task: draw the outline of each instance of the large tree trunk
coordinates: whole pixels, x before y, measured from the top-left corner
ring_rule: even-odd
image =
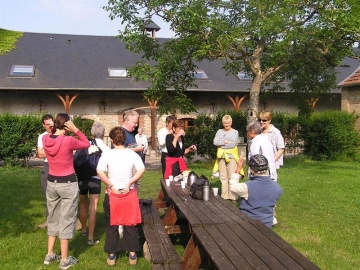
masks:
[[[247,122],[249,123],[258,119],[259,98],[261,84],[262,82],[261,78],[255,77],[252,83],[252,85],[250,91],[250,101],[248,109]]]

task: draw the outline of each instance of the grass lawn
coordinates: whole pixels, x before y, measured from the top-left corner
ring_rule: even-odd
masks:
[[[279,183],[283,188],[284,192],[277,206],[277,216],[279,223],[273,230],[316,264],[322,269],[360,269],[360,196],[358,174],[360,170],[360,164],[356,163],[334,162],[319,162],[311,161],[302,157],[285,159],[285,165],[279,172]],[[0,269],[58,269],[58,262],[46,267],[43,262],[47,249],[47,238],[46,231],[37,229],[37,225],[44,221],[45,205],[40,183],[40,168],[8,168],[0,167]],[[103,250],[104,240],[103,210],[101,197],[98,212],[98,221],[95,235],[100,239],[100,244],[90,247],[86,246],[86,237],[82,237],[80,232],[76,232],[75,238],[70,241],[69,254],[78,258],[80,263],[70,269],[109,269],[105,262],[106,256]],[[140,198],[156,198],[160,188],[158,180],[162,174],[158,171],[146,171],[142,181]],[[200,174],[210,175],[212,164],[202,163],[189,164],[189,168]],[[127,258],[123,254],[117,262],[116,269],[135,269],[129,266]],[[140,254],[137,269],[151,269],[151,265]],[[184,248],[179,240],[176,247],[180,255]],[[211,185],[220,187],[220,183],[217,178]],[[55,249],[59,254],[59,242]]]

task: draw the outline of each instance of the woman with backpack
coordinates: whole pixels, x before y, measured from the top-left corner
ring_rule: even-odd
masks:
[[[82,227],[82,235],[87,237],[87,245],[91,246],[100,242],[94,238],[94,234],[96,223],[96,215],[98,203],[100,197],[101,191],[101,181],[97,174],[95,169],[93,175],[89,175],[85,172],[84,174],[81,170],[75,170],[78,178],[80,203],[79,208],[79,217]],[[105,152],[111,149],[105,144],[103,140],[105,131],[105,127],[99,122],[95,122],[91,129],[91,133],[94,138],[90,147],[87,154],[93,154],[89,152],[93,148],[100,153],[93,153],[100,155]],[[92,168],[85,168],[86,171],[92,171]]]

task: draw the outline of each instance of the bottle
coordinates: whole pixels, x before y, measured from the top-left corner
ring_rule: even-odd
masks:
[[[209,201],[210,197],[210,187],[209,182],[207,179],[204,184],[203,191],[203,200],[205,201]]]

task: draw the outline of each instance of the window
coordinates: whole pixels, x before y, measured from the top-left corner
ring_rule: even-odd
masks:
[[[237,73],[237,77],[241,80],[252,80],[252,76],[249,74],[243,71]]]
[[[127,70],[125,68],[115,67],[109,67],[108,70],[108,76],[112,78],[117,78],[128,77]]]
[[[19,77],[34,77],[35,71],[35,66],[25,65],[13,65],[10,72],[10,76]]]
[[[196,71],[192,72],[192,74],[195,78],[196,79],[208,79],[208,77],[204,71],[202,70],[194,70]]]

